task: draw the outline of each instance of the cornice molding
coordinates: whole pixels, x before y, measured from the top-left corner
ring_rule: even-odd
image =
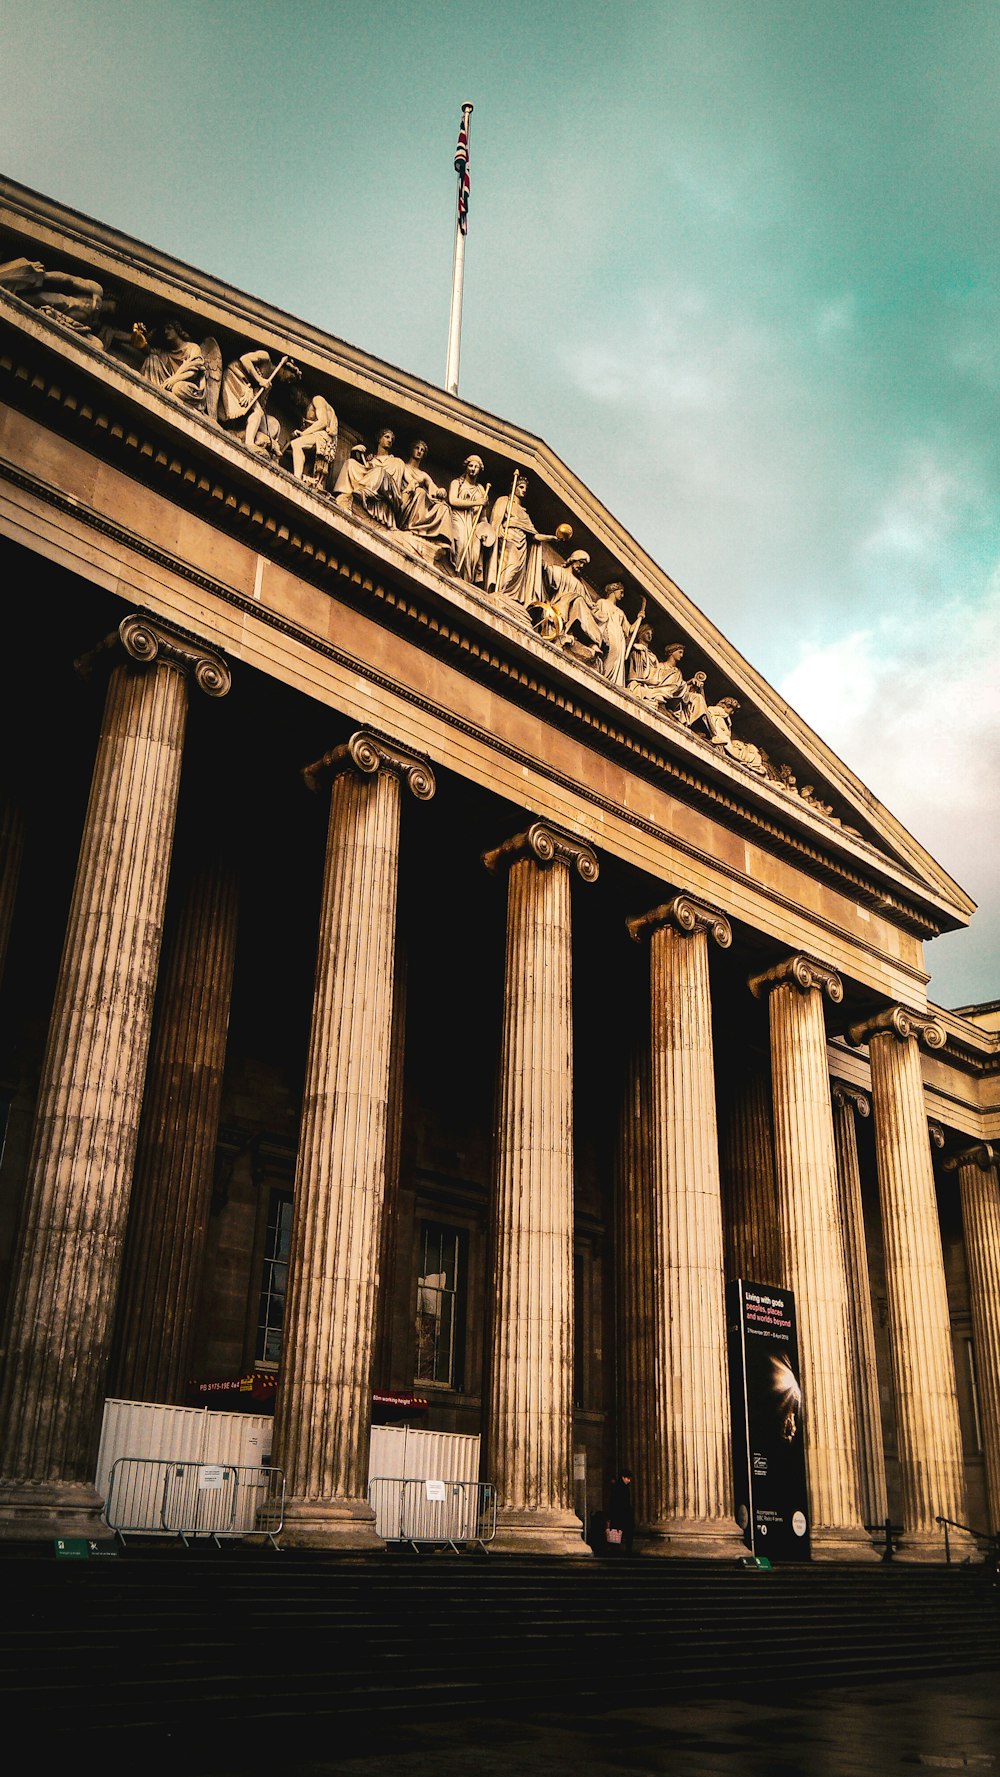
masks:
[[[418,800],[426,801],[432,799],[436,790],[436,780],[429,762],[421,756],[405,749],[372,730],[357,730],[349,739],[303,770],[303,778],[308,788],[315,792],[347,772],[353,772],[360,776],[375,776],[383,772],[390,772],[399,777]]]
[[[482,862],[491,873],[497,874],[527,857],[544,867],[557,862],[576,872],[587,883],[595,882],[600,874],[596,852],[590,846],[546,822],[536,821],[523,831],[482,854]]]
[[[720,910],[688,893],[681,891],[670,900],[641,915],[626,919],[627,930],[637,944],[658,930],[668,927],[682,936],[690,936],[702,933],[709,934],[722,949],[732,945],[732,929],[729,921]]]
[[[231,672],[221,652],[190,633],[143,612],[135,612],[123,618],[117,629],[93,650],[76,661],[75,668],[82,678],[90,678],[101,664],[112,664],[119,648],[140,667],[160,662],[192,677],[199,688],[209,697],[224,697],[231,687]]]
[[[947,1038],[943,1026],[935,1019],[918,1011],[896,1004],[850,1025],[846,1032],[847,1041],[856,1048],[868,1043],[875,1037],[887,1034],[901,1043],[913,1038],[931,1050],[942,1050],[946,1045]]]
[[[789,985],[804,994],[815,990],[823,994],[834,1004],[841,1003],[844,996],[841,978],[829,965],[803,952],[796,952],[770,969],[749,978],[748,987],[755,998],[765,998],[778,986]]]

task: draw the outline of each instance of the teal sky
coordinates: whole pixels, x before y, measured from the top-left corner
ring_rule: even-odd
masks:
[[[5,173],[274,302],[431,381],[443,381],[454,209],[453,149],[462,99],[475,101],[461,394],[543,435],[708,614],[981,904],[971,930],[929,948],[933,996],[946,1005],[1000,996],[1000,674],[1000,264],[1000,9],[994,0],[633,0],[633,4],[310,0],[5,0],[0,165]]]

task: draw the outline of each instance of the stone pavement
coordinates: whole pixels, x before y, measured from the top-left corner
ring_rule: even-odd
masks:
[[[267,1762],[284,1777],[369,1777],[390,1772],[396,1777],[482,1777],[622,1777],[841,1777],[918,1777],[921,1771],[995,1772],[1000,1777],[1000,1676],[992,1672],[953,1678],[813,1691],[785,1700],[714,1699],[620,1709],[582,1717],[534,1712],[515,1719],[487,1718],[380,1729],[376,1720],[366,1749],[341,1743],[325,1757],[295,1758],[295,1729],[288,1729],[281,1751]],[[213,1762],[212,1777],[231,1777],[225,1766]],[[232,1777],[246,1769],[243,1760],[232,1765]]]

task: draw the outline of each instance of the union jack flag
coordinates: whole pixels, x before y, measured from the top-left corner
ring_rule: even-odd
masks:
[[[468,116],[463,112],[454,159],[455,170],[459,177],[458,200],[458,225],[462,234],[467,234],[470,190]]]

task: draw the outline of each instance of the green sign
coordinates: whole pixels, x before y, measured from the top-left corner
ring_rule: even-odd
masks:
[[[91,1552],[91,1544],[87,1538],[57,1538],[54,1543],[54,1550],[57,1558],[72,1559],[87,1559]]]

